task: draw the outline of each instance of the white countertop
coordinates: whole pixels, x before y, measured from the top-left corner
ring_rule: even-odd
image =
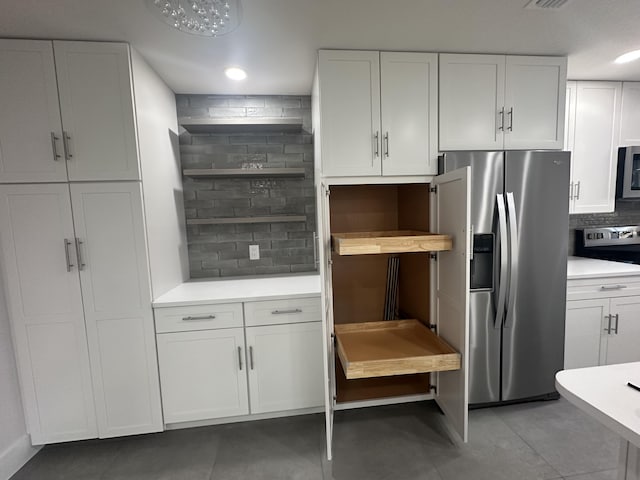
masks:
[[[640,265],[631,264],[594,259],[581,257],[569,256],[568,261],[567,276],[568,280],[581,279],[635,275],[640,275]]]
[[[320,275],[301,275],[282,277],[235,279],[225,279],[205,281],[192,280],[178,286],[154,300],[153,308],[236,302],[297,297],[307,297],[320,295]]]
[[[556,386],[560,394],[576,406],[596,419],[634,445],[640,448],[640,393],[627,385],[627,381],[640,386],[640,362],[602,366],[561,371],[556,374]]]

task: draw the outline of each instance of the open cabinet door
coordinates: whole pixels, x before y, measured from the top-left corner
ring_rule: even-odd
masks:
[[[331,244],[329,200],[329,189],[327,185],[321,183],[317,188],[318,221],[319,267],[322,293],[321,298],[322,306],[323,344],[324,365],[325,401],[327,456],[328,460],[332,460],[332,441],[336,385],[335,380],[335,345],[333,335],[334,330],[331,261]]]
[[[470,185],[469,180],[470,166],[435,177],[432,185],[436,187],[436,193],[432,193],[431,202],[432,206],[433,232],[450,235],[454,238],[452,251],[439,252],[435,264],[435,316],[438,335],[461,354],[461,369],[438,373],[435,399],[454,429],[459,434],[463,441],[467,442],[468,418],[468,375],[469,327],[470,219]]]

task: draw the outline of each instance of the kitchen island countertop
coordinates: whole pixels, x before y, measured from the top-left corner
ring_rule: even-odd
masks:
[[[594,259],[582,257],[568,256],[567,280],[572,280],[587,279],[605,277],[612,277],[636,275],[640,275],[640,265],[631,264]]]

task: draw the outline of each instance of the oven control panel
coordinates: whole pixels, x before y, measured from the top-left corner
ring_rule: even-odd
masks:
[[[585,247],[604,246],[627,245],[640,244],[640,226],[624,226],[620,227],[611,227],[591,228],[580,230],[576,230],[576,234],[582,237],[578,239],[580,244]]]

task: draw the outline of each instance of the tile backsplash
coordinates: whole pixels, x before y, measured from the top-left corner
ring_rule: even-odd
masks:
[[[316,271],[314,248],[316,226],[315,197],[313,174],[313,148],[311,130],[311,100],[309,96],[233,96],[211,95],[176,95],[178,117],[220,118],[225,117],[294,117],[303,119],[303,127],[301,132],[260,132],[248,130],[234,133],[191,134],[180,129],[180,154],[183,169],[233,169],[304,168],[304,176],[292,177],[241,177],[225,178],[215,177],[183,177],[186,219],[227,218],[292,215],[306,216],[306,221],[275,223],[232,223],[205,225],[188,225],[187,234],[191,278],[222,277],[281,274]],[[249,260],[249,245],[259,245],[260,260]]]

